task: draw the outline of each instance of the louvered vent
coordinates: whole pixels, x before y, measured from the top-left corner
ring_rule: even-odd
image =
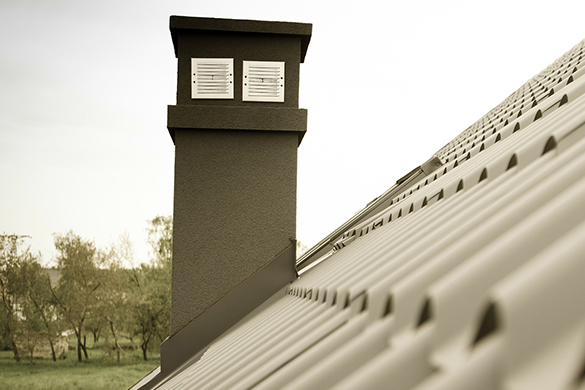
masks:
[[[196,58],[192,58],[192,99],[234,99],[233,86],[233,59]]]
[[[255,101],[278,102],[284,102],[284,69],[285,62],[253,61],[244,61],[243,66],[243,101]]]

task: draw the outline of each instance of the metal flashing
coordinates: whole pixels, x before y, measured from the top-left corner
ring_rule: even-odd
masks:
[[[186,326],[164,342],[161,347],[161,353],[163,357],[161,369],[163,373],[168,373],[177,368],[182,363],[214,340],[283,287],[297,278],[293,260],[295,256],[296,245],[293,243],[261,269],[212,306]]]
[[[297,278],[297,274],[294,265],[296,242],[294,242],[265,266],[204,312],[172,336],[166,339],[161,346],[161,364],[159,372],[151,378],[150,383],[139,388],[146,390],[151,388],[169,377],[177,374],[183,364],[187,362],[194,363],[193,357],[200,357],[211,343],[269,299],[281,289]]]

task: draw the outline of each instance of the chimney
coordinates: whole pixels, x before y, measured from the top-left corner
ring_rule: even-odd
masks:
[[[251,311],[296,278],[296,191],[297,149],[306,130],[307,111],[298,107],[299,68],[304,59],[311,35],[312,25],[299,23],[254,21],[171,16],[170,27],[175,54],[178,59],[177,104],[168,107],[168,129],[175,145],[175,172],[171,336],[162,346],[162,372],[176,367],[208,344]]]

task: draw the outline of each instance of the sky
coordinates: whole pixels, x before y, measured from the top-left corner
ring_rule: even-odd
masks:
[[[136,264],[150,259],[146,239],[147,221],[158,215],[172,215],[173,205],[174,146],[166,128],[166,106],[175,104],[176,62],[168,26],[171,15],[301,22],[313,24],[313,33],[305,61],[301,66],[299,107],[308,109],[308,130],[298,150],[297,238],[308,247],[318,242],[407,173],[429,159],[434,153],[585,37],[585,1],[370,1],[273,1],[252,0],[246,1],[0,0],[0,227],[0,233],[31,236],[26,242],[34,252],[41,252],[45,265],[54,264],[53,235],[72,231],[104,248],[124,234],[133,242]]]

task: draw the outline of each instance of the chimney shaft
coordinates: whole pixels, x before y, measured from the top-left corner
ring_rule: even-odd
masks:
[[[175,145],[175,175],[171,339],[180,330],[213,307],[217,309],[226,298],[246,300],[246,294],[237,291],[254,276],[260,285],[247,288],[255,294],[253,306],[259,304],[295,278],[296,186],[297,148],[306,130],[306,111],[298,108],[299,67],[304,58],[311,33],[311,24],[181,17],[172,15],[170,25],[178,66],[177,105],[168,107],[168,128]],[[245,61],[261,62],[261,83],[259,89],[260,93],[283,93],[279,101],[249,101],[243,98],[243,85],[249,80],[243,73]],[[273,63],[284,64],[275,71],[282,72],[282,84],[276,85],[274,69],[262,67]],[[214,88],[220,82],[219,97],[205,98],[210,85]],[[278,262],[281,271],[268,273],[269,265]],[[209,65],[210,59],[216,59],[221,72],[213,74],[216,64]],[[228,87],[233,89],[232,95],[221,95]],[[193,98],[195,85],[200,87],[197,97]],[[282,90],[275,92],[269,88],[282,86]],[[203,63],[202,68],[194,68],[197,61]],[[237,315],[229,321],[235,321],[243,315]],[[238,308],[246,303],[236,303]]]

